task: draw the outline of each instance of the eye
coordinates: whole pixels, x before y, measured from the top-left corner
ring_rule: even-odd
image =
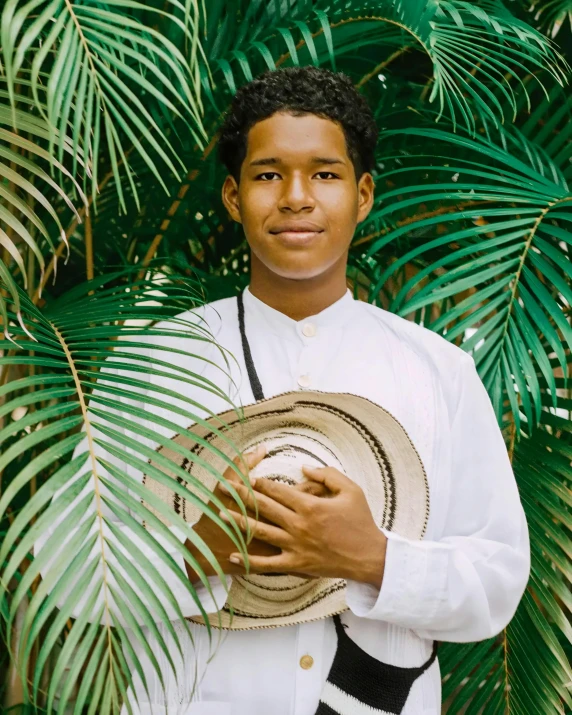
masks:
[[[278,176],[280,175],[275,172],[265,172],[256,176],[256,180],[266,181],[270,181],[273,180],[272,177],[276,177],[281,178]]]
[[[328,171],[317,172],[316,176],[323,179],[327,179],[331,177],[335,179],[339,178],[340,177],[336,174],[332,172]]]

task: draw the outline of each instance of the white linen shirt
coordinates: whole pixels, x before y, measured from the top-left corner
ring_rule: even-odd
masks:
[[[344,616],[351,638],[372,656],[397,666],[418,667],[430,657],[433,640],[468,642],[489,638],[500,632],[511,619],[526,586],[530,566],[528,530],[506,449],[489,399],[470,356],[435,333],[347,295],[319,314],[298,322],[264,304],[245,289],[244,294],[246,332],[265,397],[297,389],[355,393],[382,405],[404,426],[420,454],[427,473],[430,495],[430,516],[424,540],[411,541],[385,531],[388,541],[382,589],[350,581],[347,590],[348,611]],[[173,648],[180,684],[150,635],[148,641],[161,663],[168,699],[165,704],[161,688],[150,664],[144,664],[151,701],[134,672],[139,705],[132,700],[133,712],[149,715],[176,712],[188,715],[314,715],[338,643],[331,617],[316,622],[280,628],[225,632],[212,660],[205,626],[191,623],[194,645],[185,637],[181,622],[173,624],[186,645],[184,662]],[[217,341],[237,359],[230,363],[232,382],[221,385],[220,355],[210,347],[201,373],[244,405],[254,402],[244,363],[237,319],[237,301],[233,298],[210,303],[202,313]],[[437,660],[413,685],[402,715],[436,715],[441,712],[440,672]],[[198,608],[170,576],[166,575],[186,617],[198,614]],[[220,608],[226,593],[216,577],[209,580]],[[208,610],[216,609],[203,586],[197,590]],[[216,412],[229,407],[213,395],[209,408]],[[142,661],[146,658],[134,638],[133,645]],[[169,644],[170,634],[161,626],[162,635]],[[184,572],[183,559],[172,551]],[[195,673],[200,676],[192,694]],[[195,399],[204,403],[206,392]]]

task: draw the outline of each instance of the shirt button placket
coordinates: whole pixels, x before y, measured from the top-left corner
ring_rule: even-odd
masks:
[[[325,620],[320,620],[314,622],[302,624],[298,626],[296,662],[296,687],[294,709],[292,715],[306,715],[310,712],[315,712],[322,688],[322,656]]]
[[[314,338],[317,333],[317,326],[312,322],[309,321],[302,324],[298,329],[300,332],[304,346],[301,353],[299,366],[300,372],[297,379],[298,387],[302,389],[308,389],[312,387],[312,382],[311,373],[309,369],[309,364],[311,349],[308,340]]]

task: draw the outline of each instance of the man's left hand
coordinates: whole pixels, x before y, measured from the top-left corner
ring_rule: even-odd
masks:
[[[257,479],[253,485],[256,503],[251,492],[243,485],[234,485],[245,505],[266,520],[262,521],[251,517],[246,519],[238,512],[228,512],[245,534],[249,529],[252,537],[279,548],[281,553],[269,556],[249,556],[249,573],[294,573],[317,577],[343,578],[371,584],[379,588],[382,582],[387,539],[376,525],[362,489],[338,470],[332,467],[319,468],[303,467],[303,471],[308,480],[321,484],[329,491],[328,496],[315,496],[265,478]],[[229,557],[232,563],[245,565],[241,554],[235,553]]]

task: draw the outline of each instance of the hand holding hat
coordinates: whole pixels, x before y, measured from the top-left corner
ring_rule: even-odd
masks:
[[[230,537],[204,512],[193,528],[214,554],[224,573],[231,575],[244,573],[244,568],[228,558],[237,549]],[[262,444],[257,447],[244,453],[233,460],[235,465],[239,470],[245,467],[249,471],[255,468],[266,455],[266,445]],[[251,532],[248,550],[249,554],[258,557],[268,557],[280,554],[280,549],[257,538]],[[231,513],[236,514],[237,503],[223,484],[217,483],[213,493]],[[210,563],[189,539],[186,546],[207,576],[215,575]],[[324,494],[328,489],[319,483],[309,481],[296,486],[295,491],[315,495],[314,498]],[[234,469],[230,466],[224,473],[224,479],[232,485],[242,499],[242,491],[251,494],[239,479]],[[185,566],[190,580],[194,583],[201,579],[186,561]],[[257,515],[256,509],[248,507],[244,501],[249,517],[256,519]],[[212,501],[208,504],[213,511],[217,508]],[[226,520],[225,512],[221,512],[222,518]],[[258,518],[265,520],[258,511]]]
[[[223,505],[244,532],[249,526],[255,535],[248,548],[251,568],[246,576],[244,564],[228,560],[238,549],[232,542],[216,557],[225,572],[234,574],[226,602],[219,612],[209,616],[210,625],[234,630],[285,626],[328,617],[348,610],[345,595],[347,579],[381,584],[386,541],[380,526],[409,539],[423,538],[429,514],[429,491],[425,471],[409,435],[390,413],[364,397],[350,394],[298,391],[279,395],[244,407],[241,414],[231,409],[173,437],[171,445],[160,445],[161,463],[149,462],[175,479],[164,466],[166,458],[193,478],[182,484],[210,506],[222,473],[231,489]],[[143,483],[189,523],[198,524],[205,509],[161,483],[145,475]],[[243,462],[224,473],[238,449],[244,452],[263,443],[268,447],[266,455],[247,470],[256,481],[253,491],[239,475]],[[303,491],[327,487],[326,498],[319,499]],[[302,464],[312,464],[313,469],[302,471]],[[194,491],[196,482],[200,482],[204,490]],[[244,518],[242,501],[248,509]],[[191,620],[205,622],[198,615]]]
[[[248,570],[252,573],[298,573],[316,577],[352,579],[380,587],[383,575],[384,559],[387,539],[376,525],[364,493],[360,486],[333,467],[317,468],[304,466],[303,471],[310,484],[321,485],[328,490],[330,498],[320,498],[268,479],[255,480],[251,491],[241,484],[234,486],[251,515],[246,517],[231,508],[227,514],[221,512],[220,517],[228,521],[228,514],[243,532],[249,531],[258,543],[262,542],[277,549],[275,553],[263,554],[249,548]],[[231,563],[244,567],[244,557],[235,552],[230,555]],[[252,515],[257,510],[259,519]]]

